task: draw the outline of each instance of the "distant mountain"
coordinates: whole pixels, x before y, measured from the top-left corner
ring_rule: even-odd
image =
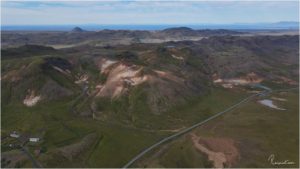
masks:
[[[173,28],[168,28],[161,31],[164,32],[168,32],[169,33],[181,31],[179,32],[193,32],[194,30],[188,27],[175,27]]]
[[[267,23],[240,23],[223,25],[219,24],[214,25],[214,28],[231,29],[238,29],[255,30],[268,29],[273,30],[294,29],[299,29],[299,22],[285,21],[279,21],[281,22]],[[210,27],[212,26],[208,25],[203,27],[205,27],[211,28]]]
[[[161,31],[159,31],[167,36],[194,36],[198,33],[196,32],[192,29],[187,27],[177,27],[173,28],[168,28]]]
[[[177,37],[194,36],[203,36],[220,35],[226,35],[237,34],[241,34],[241,32],[229,30],[221,29],[213,29],[215,30],[209,29],[203,29],[195,30],[191,28],[187,27],[174,27],[176,28],[171,28],[165,29],[159,32],[163,34],[162,36]]]
[[[74,27],[76,28],[73,28],[71,32],[84,32],[86,30],[84,30],[79,27]]]
[[[271,24],[271,25],[277,27],[275,26],[279,27],[281,27],[284,28],[282,27],[289,28],[299,28],[299,22],[287,21],[283,21],[279,22]]]
[[[60,32],[38,33],[33,33],[29,32],[20,34],[17,34],[13,32],[2,32],[2,47],[13,46],[18,46],[28,44],[48,45],[67,44],[74,44],[81,43],[87,41],[104,41],[107,43],[112,42],[117,39],[123,38],[128,40],[128,43],[135,42],[140,42],[140,40],[148,40],[157,39],[165,41],[169,39],[176,40],[187,40],[193,38],[200,38],[210,36],[216,36],[242,34],[241,32],[231,30],[215,29],[206,29],[198,30],[186,27],[178,27],[165,29],[160,31],[122,30],[110,30],[90,31],[86,31],[76,26],[71,32]]]
[[[292,21],[279,21],[281,22],[277,22],[276,24],[280,24],[291,25],[298,25],[299,23],[300,22]]]
[[[196,31],[202,35],[202,36],[217,35],[231,35],[238,34],[242,34],[242,32],[230,30],[222,29],[213,29],[215,30],[209,29],[201,29]]]
[[[214,24],[207,24],[203,23],[183,25],[165,24],[159,25],[153,24],[155,25],[121,25],[123,24],[117,25],[99,25],[95,24],[91,25],[50,25],[52,26],[46,25],[1,25],[1,29],[7,31],[23,31],[28,30],[32,31],[36,30],[45,31],[69,31],[76,27],[80,28],[84,26],[85,30],[92,31],[102,30],[106,29],[113,30],[168,30],[167,28],[177,27],[178,28],[183,28],[187,30],[191,28],[195,30],[200,29],[268,29],[266,28],[273,29],[277,28],[282,29],[292,29],[290,28],[297,29],[300,22],[290,21],[281,21],[272,23],[268,22],[258,23],[242,23]]]

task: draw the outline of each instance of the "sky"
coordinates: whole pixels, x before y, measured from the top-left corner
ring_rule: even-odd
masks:
[[[137,24],[141,25],[162,24],[223,24],[246,23],[256,23],[288,21],[299,21],[299,1],[229,1],[227,0],[219,1],[146,1],[142,0],[138,1],[113,0],[111,1],[1,1],[1,25],[72,25],[77,24],[81,25],[88,24]]]

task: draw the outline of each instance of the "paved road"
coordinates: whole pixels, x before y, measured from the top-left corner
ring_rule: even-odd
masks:
[[[22,146],[22,149],[21,149],[29,158],[32,162],[33,166],[33,168],[42,168],[41,164],[36,160],[35,159],[31,154],[26,147]]]
[[[127,168],[133,164],[136,161],[148,152],[155,148],[156,147],[179,136],[184,134],[205,123],[227,112],[233,109],[234,109],[243,103],[247,102],[252,98],[260,95],[264,95],[272,92],[272,90],[265,90],[265,91],[255,94],[252,95],[245,98],[239,102],[231,106],[223,111],[216,114],[212,116],[205,120],[195,124],[194,125],[176,133],[163,139],[156,143],[144,150],[127,163],[123,168]],[[276,90],[277,91],[292,90],[297,89],[299,88],[292,88],[288,89]]]
[[[19,141],[21,147],[20,151],[23,152],[24,152],[25,155],[28,156],[29,160],[31,160],[33,167],[31,168],[42,168],[42,165],[36,160],[25,146],[26,142],[24,143],[22,142],[20,138],[16,139]],[[29,139],[28,137],[27,139]]]

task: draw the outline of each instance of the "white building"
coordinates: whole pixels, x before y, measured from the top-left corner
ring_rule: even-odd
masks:
[[[39,138],[29,138],[29,141],[32,142],[38,142],[39,140]]]
[[[10,135],[10,137],[17,138],[21,137],[20,136],[16,131],[13,131]]]

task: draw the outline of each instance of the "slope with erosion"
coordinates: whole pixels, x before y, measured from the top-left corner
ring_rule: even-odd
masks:
[[[134,114],[140,111],[145,111],[154,114],[159,114],[167,110],[178,103],[185,103],[187,98],[193,96],[198,96],[199,93],[205,93],[206,81],[196,84],[193,80],[187,73],[192,67],[186,66],[169,56],[170,52],[167,51],[163,52],[155,48],[152,52],[156,58],[150,58],[148,53],[140,54],[141,51],[131,52],[126,51],[132,46],[127,46],[126,50],[102,56],[89,56],[98,49],[85,50],[81,53],[86,57],[81,57],[79,53],[76,54],[77,49],[69,53],[71,49],[67,50],[60,50],[58,54],[51,56],[47,55],[43,56],[25,57],[21,60],[9,58],[9,53],[4,61],[2,78],[3,88],[6,91],[2,97],[9,98],[10,96],[19,98],[6,99],[7,102],[13,101],[22,102],[26,105],[33,106],[39,102],[66,97],[71,95],[80,96],[80,99],[74,101],[74,108],[78,114],[103,120],[107,116],[114,118],[112,111],[120,111],[122,107],[114,106],[113,110],[109,105],[102,106],[102,103],[109,102],[112,104],[120,104],[127,107],[122,115],[121,121],[130,121],[136,118]],[[202,72],[194,72],[193,75],[208,79],[208,76]],[[160,65],[155,65],[161,58],[167,63]],[[177,54],[185,56],[184,51],[177,51]],[[81,97],[83,90],[87,92]],[[19,63],[22,68],[18,70]],[[139,100],[139,104],[134,103]],[[194,93],[198,91],[198,95]],[[134,98],[134,101],[129,101]],[[17,63],[15,66],[11,65]]]
[[[299,51],[297,47],[299,43],[298,36],[283,36],[277,37],[268,36],[246,37],[223,36],[225,37],[213,37],[193,43],[187,42],[181,42],[181,44],[185,44],[191,48],[194,53],[203,57],[210,69],[214,80],[220,79],[227,80],[240,78],[250,80],[249,75],[253,77],[256,80],[260,79],[264,84],[264,81],[271,81],[279,84],[288,83],[295,86],[297,84],[299,72],[298,71]]]
[[[72,78],[70,75],[70,70],[65,65],[69,66],[67,60],[55,57],[51,58],[29,58],[25,61],[16,59],[8,60],[3,61],[1,82],[2,84],[2,90],[3,91],[2,97],[5,103],[18,103],[22,100],[25,105],[31,106],[35,105],[37,102],[45,100],[46,101],[72,95],[76,93],[77,87],[71,82]],[[20,70],[19,66],[22,65]]]
[[[94,88],[91,88],[91,92],[94,99],[91,100],[91,108],[94,118],[103,120],[110,119],[110,121],[115,121],[122,116],[122,121],[131,125],[137,122],[143,124],[144,119],[142,115],[151,116],[162,114],[175,105],[179,103],[186,103],[188,98],[197,96],[201,93],[205,93],[204,87],[207,82],[202,82],[196,85],[189,76],[185,76],[181,71],[188,69],[178,64],[179,67],[175,67],[171,64],[157,65],[156,62],[159,58],[152,58],[152,53],[156,57],[158,51],[156,49],[148,53],[141,54],[129,53],[126,51],[119,54],[112,58],[102,57],[96,58],[95,61],[98,67],[100,76],[104,76],[105,80],[97,83]],[[194,75],[204,76],[202,77],[209,78],[202,72],[198,72]],[[145,126],[150,125],[152,121],[148,121]],[[168,57],[169,61],[174,59],[172,57]],[[118,118],[113,112],[118,113]]]
[[[40,55],[41,51],[33,57],[18,59],[9,58],[14,54],[4,53],[4,64],[2,68],[2,81],[4,92],[2,96],[8,104],[11,99],[21,101],[26,105],[32,106],[39,102],[74,95],[72,110],[76,114],[104,121],[110,120],[131,125],[145,126],[150,125],[150,121],[142,125],[145,120],[141,115],[146,113],[154,118],[158,115],[171,113],[170,111],[174,106],[187,104],[191,100],[209,95],[211,87],[220,85],[225,88],[231,88],[262,83],[297,85],[298,76],[297,65],[298,55],[297,46],[299,42],[296,36],[264,37],[240,37],[224,36],[222,37],[215,37],[195,42],[190,41],[172,42],[151,45],[147,44],[118,45],[111,48],[106,48],[87,46],[58,50],[54,50],[56,54],[48,56],[48,49],[44,51],[46,55]],[[25,51],[24,56],[28,55]]]
[[[235,74],[243,74],[253,72],[266,78],[271,79],[276,78],[278,79],[280,75],[285,76],[288,78],[296,78],[297,72],[294,70],[297,70],[298,57],[296,57],[299,53],[297,46],[299,42],[298,36],[283,36],[279,37],[261,36],[256,37],[246,37],[242,38],[234,37],[225,37],[221,38],[217,37],[212,38],[201,41],[199,45],[204,46],[202,49],[204,53],[209,53],[210,57],[210,62],[214,67],[219,75],[223,77],[234,77]]]
[[[2,104],[2,118],[3,130],[7,132],[14,130],[32,132],[42,129],[46,131],[45,142],[41,144],[49,149],[50,166],[59,166],[60,160],[59,155],[50,153],[58,147],[70,145],[77,142],[87,135],[94,132],[104,137],[103,142],[94,144],[95,150],[91,151],[79,158],[84,159],[80,166],[107,167],[119,167],[123,165],[142,149],[176,129],[184,128],[209,117],[215,113],[254,91],[247,85],[260,83],[272,88],[278,86],[292,86],[297,84],[298,71],[298,39],[294,36],[262,37],[225,37],[214,37],[196,42],[192,41],[172,42],[157,44],[144,44],[118,45],[107,47],[98,47],[86,45],[65,49],[55,50],[55,53],[42,52],[28,55],[24,52],[24,57],[13,58],[8,54],[2,58],[1,74],[2,92],[1,96]],[[190,164],[209,166],[212,164],[201,160]],[[190,163],[185,159],[178,162],[182,168]],[[183,151],[188,154],[197,152],[189,147]],[[108,161],[117,154],[118,158],[115,163]],[[43,164],[47,164],[47,159],[39,157]],[[232,89],[227,89],[225,84],[232,84]],[[112,154],[112,149],[117,152],[116,147],[121,152]],[[168,166],[172,164],[167,161],[163,165]],[[71,159],[63,165],[69,166]],[[196,157],[203,157],[206,155],[200,154]],[[138,146],[130,147],[133,143]]]

